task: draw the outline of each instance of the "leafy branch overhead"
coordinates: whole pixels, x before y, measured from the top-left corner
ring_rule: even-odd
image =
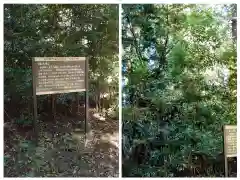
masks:
[[[92,4],[35,4],[4,4],[4,11],[4,125],[4,145],[5,149],[4,156],[4,175],[9,177],[67,177],[118,176],[118,86],[119,63],[118,58],[118,19],[118,5]],[[38,96],[37,100],[39,140],[38,147],[34,143],[33,115],[32,82],[32,57],[87,57],[89,61],[89,118],[85,121],[84,110],[85,99],[84,92],[78,92]],[[84,133],[78,133],[76,129],[84,130],[85,124],[94,134],[94,140],[90,141],[87,154],[83,154],[84,144]],[[103,139],[112,139],[114,146],[107,146]]]
[[[122,37],[123,48],[123,75],[124,79],[123,98],[123,134],[124,138],[123,145],[124,153],[123,168],[125,176],[159,176],[163,177],[180,176],[222,176],[224,172],[223,146],[222,136],[223,136],[222,128],[223,124],[236,124],[236,43],[234,39],[234,23],[228,23],[235,11],[234,5],[215,5],[149,4],[139,5],[123,5]]]

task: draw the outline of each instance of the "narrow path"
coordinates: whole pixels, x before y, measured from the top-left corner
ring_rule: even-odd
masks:
[[[86,146],[89,151],[85,154],[84,159],[91,161],[89,164],[91,169],[96,171],[94,172],[95,176],[100,177],[118,177],[119,171],[118,172],[119,166],[119,146],[118,121],[109,119],[106,119],[99,117],[97,113],[95,114],[93,113],[91,114],[90,123],[92,131],[87,143]]]
[[[89,114],[89,132],[87,137],[87,141],[85,141],[83,129],[74,123],[83,120],[83,117],[74,118],[64,117],[59,118],[56,123],[51,122],[40,122],[41,132],[38,147],[32,145],[32,141],[27,139],[26,134],[30,134],[31,132],[18,133],[16,136],[9,137],[4,141],[15,142],[11,147],[11,149],[5,148],[5,156],[8,157],[8,161],[4,167],[5,176],[8,177],[118,177],[119,172],[118,170],[119,166],[118,145],[119,142],[118,137],[118,120],[115,120],[100,118],[92,109]]]

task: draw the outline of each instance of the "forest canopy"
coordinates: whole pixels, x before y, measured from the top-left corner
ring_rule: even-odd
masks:
[[[123,103],[123,176],[159,176],[163,177],[182,176],[208,176],[215,177],[224,175],[223,144],[223,125],[228,124],[237,125],[236,110],[237,68],[236,63],[237,58],[236,49],[236,26],[231,19],[236,16],[236,5],[195,5],[176,4],[170,5],[164,4],[145,4],[143,5],[123,5],[122,21],[123,51]]]
[[[95,4],[4,4],[4,11],[4,175],[8,177],[67,177],[118,176],[118,141],[118,76],[119,72],[118,49],[118,18],[118,5]],[[87,57],[89,64],[88,80],[89,110],[89,118],[85,119],[85,92],[66,93],[37,96],[37,128],[39,137],[37,146],[33,125],[33,94],[32,71],[32,61],[33,57]],[[94,130],[94,140],[88,141],[92,149],[85,154],[81,154],[86,145],[79,136],[84,137],[89,132]],[[101,138],[107,135],[114,139],[114,144],[107,145]],[[75,132],[76,128],[81,129],[81,133]],[[100,122],[99,118],[106,119]]]

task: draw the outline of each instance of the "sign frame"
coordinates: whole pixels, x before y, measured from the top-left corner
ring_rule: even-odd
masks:
[[[86,140],[87,127],[87,123],[89,116],[89,95],[88,90],[89,92],[89,85],[88,87],[89,81],[88,75],[89,67],[89,61],[87,57],[34,57],[32,60],[32,80],[33,92],[32,90],[33,96],[33,114],[34,118],[33,120],[34,132],[36,143],[37,145],[38,143],[38,133],[39,135],[38,126],[38,120],[37,101],[37,96],[40,95],[47,95],[76,92],[81,92],[85,91],[85,117],[84,124],[85,138]],[[85,87],[84,89],[64,90],[47,92],[41,93],[37,93],[37,89],[36,91],[37,86],[36,82],[37,80],[36,76],[37,70],[37,65],[36,63],[40,61],[44,61],[48,62],[57,61],[61,62],[66,61],[85,61],[85,76],[84,81]]]
[[[35,78],[35,81],[36,95],[46,95],[55,94],[64,93],[77,92],[81,92],[86,90],[86,87],[82,88],[77,88],[76,90],[76,87],[71,89],[61,89],[52,90],[48,90],[37,92],[38,85],[37,84],[37,79],[36,77],[38,73],[37,64],[39,62],[74,62],[83,62],[84,60],[84,64],[86,63],[86,59],[88,58],[82,57],[35,57],[34,59],[33,57],[32,68],[32,72]],[[85,64],[84,70],[84,75],[86,75],[86,65]]]
[[[227,149],[227,143],[226,139],[227,135],[226,131],[230,129],[231,129],[235,130],[236,128],[236,137],[237,135],[237,125],[224,125],[223,127],[223,131],[224,135],[223,138],[224,154],[225,171],[225,177],[228,177],[228,158],[231,157],[237,157],[237,151],[236,154],[230,154],[232,155],[227,154],[228,150]]]

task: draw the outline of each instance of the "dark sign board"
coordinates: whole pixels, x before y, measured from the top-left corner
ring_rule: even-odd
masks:
[[[233,125],[225,125],[224,128],[224,148],[225,156],[228,157],[236,157],[237,155],[237,126]]]
[[[37,123],[38,125],[37,100],[37,95],[52,94],[62,93],[79,92],[85,91],[85,134],[87,129],[88,111],[88,59],[84,57],[34,57],[32,63],[33,87],[33,101],[34,119],[33,123],[36,137],[36,144],[38,141],[38,130]]]
[[[85,65],[86,59],[83,57],[37,57],[33,59],[33,69],[34,85],[36,89],[36,95],[53,94],[57,93],[80,92],[86,90],[85,83]]]
[[[225,125],[223,129],[224,129],[224,148],[225,164],[225,175],[227,178],[228,174],[228,157],[237,157],[237,126],[235,125]]]

